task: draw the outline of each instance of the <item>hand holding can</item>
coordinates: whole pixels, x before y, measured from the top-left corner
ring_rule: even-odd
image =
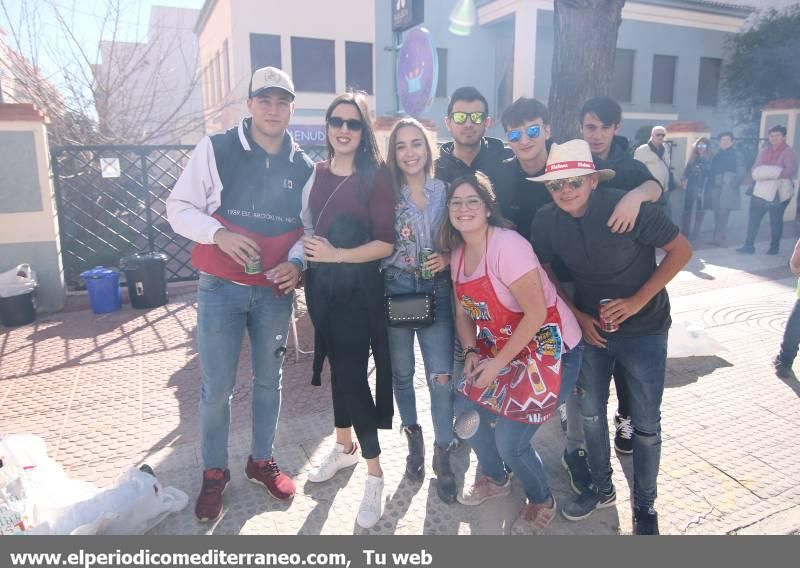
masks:
[[[606,319],[603,315],[603,308],[608,304],[614,300],[606,298],[600,300],[598,310],[598,314],[602,327],[603,331],[609,333],[613,333],[619,330],[619,326],[612,321],[614,320]]]
[[[263,271],[262,262],[260,257],[250,257],[245,267],[245,274],[258,274]]]
[[[434,252],[432,248],[426,248],[422,248],[419,252],[420,278],[425,279],[431,279],[435,276],[432,270],[425,268],[425,264],[433,253]]]

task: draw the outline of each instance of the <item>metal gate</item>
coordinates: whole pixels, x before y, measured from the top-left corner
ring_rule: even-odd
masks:
[[[168,281],[190,280],[198,277],[190,262],[191,241],[174,233],[167,220],[165,201],[188,161],[193,146],[61,146],[51,149],[65,279],[70,290],[81,286],[80,272],[97,265],[118,266],[122,257],[137,251],[163,252],[168,256],[166,271]]]
[[[161,252],[167,255],[166,273],[168,281],[181,281],[195,279],[199,276],[191,264],[191,241],[174,233],[167,220],[165,202],[188,161],[194,146],[177,145],[161,146],[123,146],[97,145],[93,146],[55,146],[51,152],[65,278],[68,288],[73,290],[82,287],[80,272],[98,265],[118,267],[121,258],[135,252]],[[323,148],[304,148],[313,160],[322,159],[325,152]]]

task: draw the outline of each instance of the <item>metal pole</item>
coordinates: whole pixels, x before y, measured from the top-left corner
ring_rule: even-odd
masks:
[[[147,158],[147,151],[142,149],[141,158],[141,172],[142,174],[141,185],[144,196],[145,211],[147,227],[147,233],[149,252],[155,252],[154,243],[154,232],[152,215],[150,194],[148,177]]]
[[[402,32],[394,32],[393,36],[394,38],[394,44],[392,49],[393,53],[393,64],[392,73],[394,89],[394,99],[395,103],[394,108],[394,115],[400,115],[400,107],[398,91],[397,75],[398,55],[402,42]]]
[[[76,283],[70,282],[72,275],[66,261],[67,260],[65,255],[66,247],[64,228],[66,224],[64,221],[64,210],[62,192],[63,188],[61,183],[58,159],[63,150],[58,147],[54,147],[51,151],[51,166],[53,174],[54,190],[56,201],[56,216],[58,223],[58,234],[60,245],[60,249],[59,253],[61,260],[65,286],[69,288]]]

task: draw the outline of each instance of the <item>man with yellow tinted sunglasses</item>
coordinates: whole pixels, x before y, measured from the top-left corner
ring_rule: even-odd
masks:
[[[444,121],[454,141],[443,144],[440,150],[440,155],[436,162],[435,177],[449,183],[459,177],[471,174],[478,170],[486,174],[495,187],[498,182],[498,176],[502,161],[513,154],[501,140],[485,136],[486,129],[492,127],[493,121],[488,110],[488,103],[484,96],[474,87],[462,87],[455,90],[451,96]]]

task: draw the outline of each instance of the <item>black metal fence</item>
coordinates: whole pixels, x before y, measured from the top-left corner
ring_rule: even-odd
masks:
[[[118,266],[121,258],[135,252],[148,251],[165,253],[168,259],[166,269],[168,282],[197,279],[197,273],[191,265],[192,242],[174,233],[166,218],[166,200],[188,161],[194,146],[53,146],[51,154],[65,277],[69,290],[83,286],[79,275],[82,271],[99,265]],[[314,161],[324,159],[325,149],[312,147],[305,150]]]

